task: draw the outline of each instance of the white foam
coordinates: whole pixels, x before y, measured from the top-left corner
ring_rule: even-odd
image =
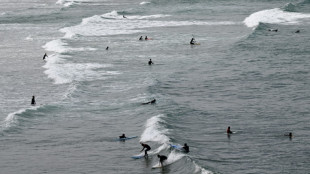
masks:
[[[147,28],[158,27],[179,26],[194,25],[233,25],[237,24],[236,22],[224,21],[216,22],[194,21],[163,21],[149,20],[147,19],[161,18],[169,16],[169,15],[158,14],[154,15],[144,16],[127,16],[127,18],[124,18],[115,11],[112,12],[101,15],[102,16],[97,15],[83,19],[83,21],[78,25],[64,28],[59,31],[65,33],[65,37],[71,38],[75,35],[90,36],[100,36],[111,35],[128,34],[132,34],[136,33],[143,32],[143,29]]]
[[[83,51],[87,50],[90,51],[97,50],[94,48],[89,48],[91,47],[83,48],[74,48],[68,47],[68,44],[63,42],[61,39],[55,39],[57,40],[53,40],[45,44],[45,45],[42,47],[48,51],[52,51],[58,53],[62,53],[78,51]]]
[[[260,22],[274,24],[281,24],[285,25],[294,24],[298,24],[299,22],[299,20],[306,18],[310,18],[310,14],[306,14],[293,12],[286,12],[278,8],[274,8],[276,9],[261,10],[263,11],[256,12],[252,14],[243,21],[244,24],[248,27],[257,27]]]
[[[193,161],[193,163],[195,167],[195,172],[194,173],[202,172],[200,173],[202,174],[213,174],[213,172],[207,170],[195,163],[197,162]]]
[[[26,37],[25,40],[32,41],[33,41],[33,37],[32,39],[31,35],[30,35]]]
[[[8,114],[8,115],[0,124],[2,130],[10,128],[11,126],[18,123],[17,115],[20,114],[21,114],[28,110],[38,110],[36,109],[40,107],[38,106],[34,106],[34,107],[23,109],[21,109],[15,112]]]
[[[168,130],[164,128],[164,127],[160,125],[161,122],[165,122],[161,119],[163,116],[164,115],[157,115],[147,120],[145,127],[145,129],[141,136],[140,142],[156,142],[162,144],[168,144],[169,140],[170,141],[169,137],[166,136],[165,133],[168,133]]]
[[[85,80],[89,81],[97,79],[104,79],[108,77],[108,76],[120,74],[116,71],[110,71],[104,70],[104,68],[111,67],[113,66],[110,64],[87,63],[69,63],[64,59],[62,58],[67,58],[71,56],[65,56],[63,55],[61,56],[57,54],[52,54],[46,59],[46,63],[43,67],[47,69],[43,72],[48,75],[48,78],[50,78],[54,80],[55,84],[62,84],[69,83],[75,81],[81,81]]]
[[[144,1],[139,4],[141,5],[150,4],[152,2],[148,2]]]

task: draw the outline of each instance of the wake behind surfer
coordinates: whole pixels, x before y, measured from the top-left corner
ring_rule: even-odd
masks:
[[[36,96],[32,96],[31,105],[35,105],[36,104],[35,97]]]
[[[144,147],[143,148],[140,152],[142,152],[145,148],[145,155],[143,156],[148,157],[147,151],[151,150],[151,147],[149,145],[142,143],[140,144]]]
[[[162,167],[163,167],[163,163],[166,159],[167,161],[167,156],[161,155],[158,154],[157,156],[159,159],[159,161]]]

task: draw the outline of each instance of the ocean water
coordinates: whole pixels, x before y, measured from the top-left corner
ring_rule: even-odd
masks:
[[[79,173],[118,174],[150,174],[154,173],[169,174],[249,174],[274,173],[301,174],[310,173],[310,107],[310,43],[310,0],[237,0],[152,0],[146,1],[126,0],[0,0],[0,70],[1,76],[0,97],[0,174],[32,173],[30,174],[52,173],[75,174]],[[142,153],[140,141],[150,145],[149,157],[135,160],[130,157]],[[169,144],[185,144],[189,144],[190,152],[186,154],[169,148]],[[157,154],[166,155],[168,165],[162,168],[152,169],[158,162]],[[123,133],[137,138],[122,142],[117,139]],[[200,45],[191,46],[189,42],[193,36]],[[36,106],[30,105],[32,95],[36,96]],[[226,129],[229,125],[235,134],[227,135]],[[139,36],[149,36],[150,40],[139,41]],[[141,105],[156,98],[156,104]],[[283,135],[290,132],[294,133],[292,138]],[[154,65],[148,66],[149,58],[153,60]],[[45,60],[41,60],[45,52],[48,56]]]

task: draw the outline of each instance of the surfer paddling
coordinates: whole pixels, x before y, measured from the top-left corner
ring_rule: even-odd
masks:
[[[142,103],[143,105],[150,104],[155,104],[156,103],[156,99],[152,99],[154,100],[144,103]]]

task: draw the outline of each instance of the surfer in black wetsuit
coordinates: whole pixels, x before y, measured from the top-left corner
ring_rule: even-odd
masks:
[[[190,42],[191,45],[194,45],[196,42],[194,38],[192,38]]]
[[[149,145],[142,143],[140,144],[144,147],[143,148],[140,152],[141,152],[145,149],[146,149],[145,152],[145,157],[148,157],[147,151],[151,150],[151,147]]]
[[[35,105],[36,104],[35,97],[36,96],[32,96],[31,105]]]
[[[139,39],[139,40],[143,40],[143,39],[142,35]]]
[[[43,59],[44,61],[46,57],[48,57],[46,53],[45,53],[43,57]]]
[[[187,154],[189,151],[189,147],[186,142],[183,147],[184,150]]]
[[[227,130],[227,134],[231,134],[234,133],[230,130],[230,126],[228,126]]]
[[[107,50],[110,48],[107,46],[106,49]]]
[[[160,161],[159,161],[162,167],[163,167],[163,163],[166,159],[167,161],[167,156],[161,155],[158,154],[157,157],[158,157]]]
[[[148,38],[149,37],[145,36],[145,40],[148,40]]]
[[[285,134],[285,136],[287,136],[291,139],[293,137],[292,132],[289,132],[289,134]]]
[[[296,30],[298,31],[295,31],[295,33],[300,33],[300,30]]]
[[[120,139],[127,138],[125,135],[126,134],[121,134],[123,135],[119,136]]]
[[[151,59],[150,59],[148,63],[150,65],[154,64]]]

